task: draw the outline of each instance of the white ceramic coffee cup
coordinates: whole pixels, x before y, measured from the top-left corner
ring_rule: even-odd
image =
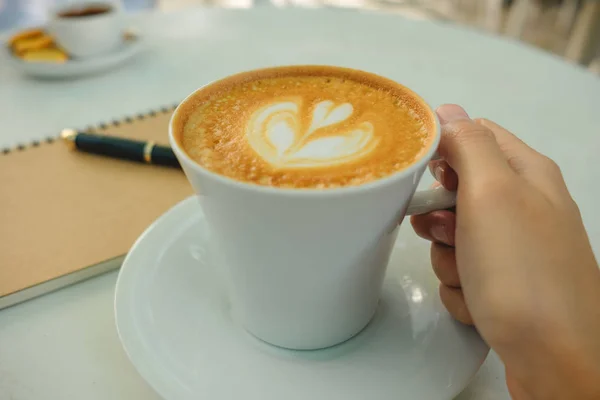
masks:
[[[331,346],[351,338],[366,326],[376,311],[387,264],[396,238],[399,225],[405,215],[423,213],[455,205],[455,194],[440,188],[414,193],[428,163],[434,156],[440,140],[440,126],[435,113],[417,94],[413,97],[426,106],[435,122],[433,142],[427,152],[411,166],[388,177],[358,186],[335,189],[286,189],[260,186],[239,181],[211,172],[195,162],[185,153],[174,132],[174,121],[181,107],[176,109],[169,127],[170,143],[188,179],[198,195],[210,231],[227,267],[228,286],[235,317],[250,333],[268,343],[291,349],[317,349]],[[182,104],[204,87],[189,95]]]
[[[58,44],[74,57],[83,58],[103,55],[116,49],[123,44],[123,19],[122,12],[118,4],[113,1],[82,1],[63,4],[53,9],[48,25],[48,30]],[[105,6],[111,9],[104,13],[82,17],[64,17],[60,15],[67,11],[84,8],[90,6]]]

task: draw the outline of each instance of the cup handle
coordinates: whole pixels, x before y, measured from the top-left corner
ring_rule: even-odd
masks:
[[[456,206],[456,192],[449,191],[440,186],[432,189],[417,191],[409,204],[406,215],[415,215],[424,214],[433,211],[447,209]],[[438,152],[436,151],[430,161],[441,159]]]
[[[407,210],[406,215],[415,215],[427,213],[432,211],[445,209],[453,207],[456,205],[456,192],[451,192],[440,186],[432,189],[417,191],[412,198]]]

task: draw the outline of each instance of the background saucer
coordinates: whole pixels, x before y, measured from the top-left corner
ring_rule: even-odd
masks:
[[[134,35],[129,35],[128,39],[124,40],[120,47],[112,52],[95,57],[84,58],[78,59],[74,58],[62,63],[31,62],[25,61],[14,55],[6,45],[2,46],[2,51],[10,64],[15,68],[30,76],[40,78],[72,78],[95,74],[107,71],[122,64],[137,55],[143,48],[143,40],[140,36]]]
[[[440,400],[453,398],[467,385],[487,355],[489,349],[474,329],[459,324],[450,317],[439,301],[436,279],[429,268],[427,245],[406,229],[401,230],[390,265],[379,310],[370,325],[354,339],[329,349],[314,351],[290,351],[268,345],[252,337],[233,322],[217,259],[210,251],[209,237],[200,207],[195,198],[188,198],[160,218],[138,239],[123,264],[117,284],[115,306],[117,328],[123,345],[131,361],[151,386],[167,400],[207,398],[213,400],[249,399],[274,400],[299,400],[430,399]]]

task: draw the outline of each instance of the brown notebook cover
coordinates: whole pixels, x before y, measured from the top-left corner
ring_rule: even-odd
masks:
[[[123,256],[146,227],[173,205],[193,193],[181,170],[174,168],[156,166],[120,160],[69,150],[59,139],[50,140],[12,151],[0,156],[0,274],[0,309],[7,306],[118,267]],[[153,140],[160,144],[168,144],[167,129],[172,109],[127,119],[93,129],[94,132],[142,140]]]

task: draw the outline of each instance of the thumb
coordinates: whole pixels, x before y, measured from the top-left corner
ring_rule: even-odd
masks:
[[[487,127],[471,120],[465,110],[457,105],[450,104],[439,107],[436,111],[440,120],[442,130],[442,134],[438,152],[458,174],[460,181],[470,185],[477,182],[494,180],[503,176],[513,175],[514,171],[510,167],[503,152],[500,147],[493,132]]]

